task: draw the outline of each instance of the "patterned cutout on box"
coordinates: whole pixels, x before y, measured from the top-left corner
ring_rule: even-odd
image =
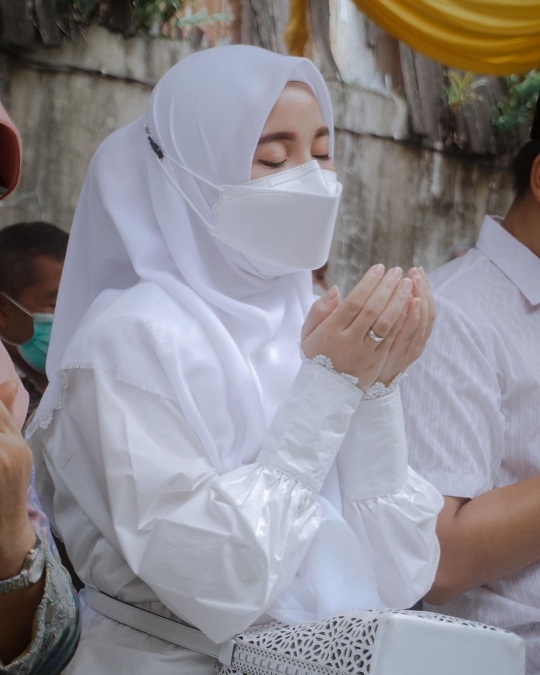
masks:
[[[333,617],[327,620],[292,626],[285,625],[277,622],[256,628],[235,638],[237,642],[232,669],[217,663],[217,675],[268,675],[272,673],[287,675],[336,675],[341,674],[370,675],[380,621],[380,617],[390,614],[404,615],[426,620],[463,625],[475,629],[505,632],[493,627],[448,616],[426,612],[415,612],[403,610],[374,610],[364,612]]]

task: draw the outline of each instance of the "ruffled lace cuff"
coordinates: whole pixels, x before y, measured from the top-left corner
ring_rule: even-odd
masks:
[[[299,344],[299,346],[302,363],[321,366],[345,379],[357,387],[359,381],[357,377],[346,373],[341,373],[335,370],[332,361],[329,357],[322,355],[318,355],[313,358],[308,358]],[[393,380],[390,385],[386,386],[380,382],[376,382],[364,392],[364,400],[370,400],[379,399],[392,394],[398,387],[401,380],[406,376],[405,373],[399,373]]]
[[[393,380],[390,385],[386,386],[383,383],[379,382],[374,383],[371,387],[367,389],[364,395],[364,400],[370,400],[379,399],[391,395],[398,387],[401,380],[407,375],[404,373],[399,373]]]
[[[323,355],[318,355],[313,358],[308,358],[299,344],[301,363],[321,366],[345,379],[353,384],[353,385],[358,386],[359,379],[351,374],[341,373],[335,370],[331,359]]]

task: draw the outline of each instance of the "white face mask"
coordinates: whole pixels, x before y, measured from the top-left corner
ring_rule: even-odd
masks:
[[[322,170],[316,160],[286,171],[279,172],[238,186],[217,186],[164,154],[149,136],[149,140],[160,161],[160,165],[173,184],[208,227],[211,233],[219,240],[243,254],[258,268],[257,262],[281,268],[283,273],[316,269],[324,265],[328,258],[339,205],[342,187],[333,171]],[[214,222],[208,222],[188,198],[162,162],[163,157],[200,180],[216,189],[220,194],[220,200],[213,209],[215,217]]]

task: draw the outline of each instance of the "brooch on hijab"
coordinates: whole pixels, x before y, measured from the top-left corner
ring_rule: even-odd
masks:
[[[164,154],[160,147],[159,146],[153,139],[150,134],[150,131],[148,127],[145,127],[145,131],[147,135],[147,138],[152,149],[158,157],[159,159],[163,159],[164,158]]]

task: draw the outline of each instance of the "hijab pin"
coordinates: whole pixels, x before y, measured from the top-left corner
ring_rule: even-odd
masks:
[[[164,158],[164,154],[159,146],[152,138],[150,134],[150,131],[148,127],[145,127],[145,129],[149,143],[152,149],[158,157],[159,159],[163,159]]]

